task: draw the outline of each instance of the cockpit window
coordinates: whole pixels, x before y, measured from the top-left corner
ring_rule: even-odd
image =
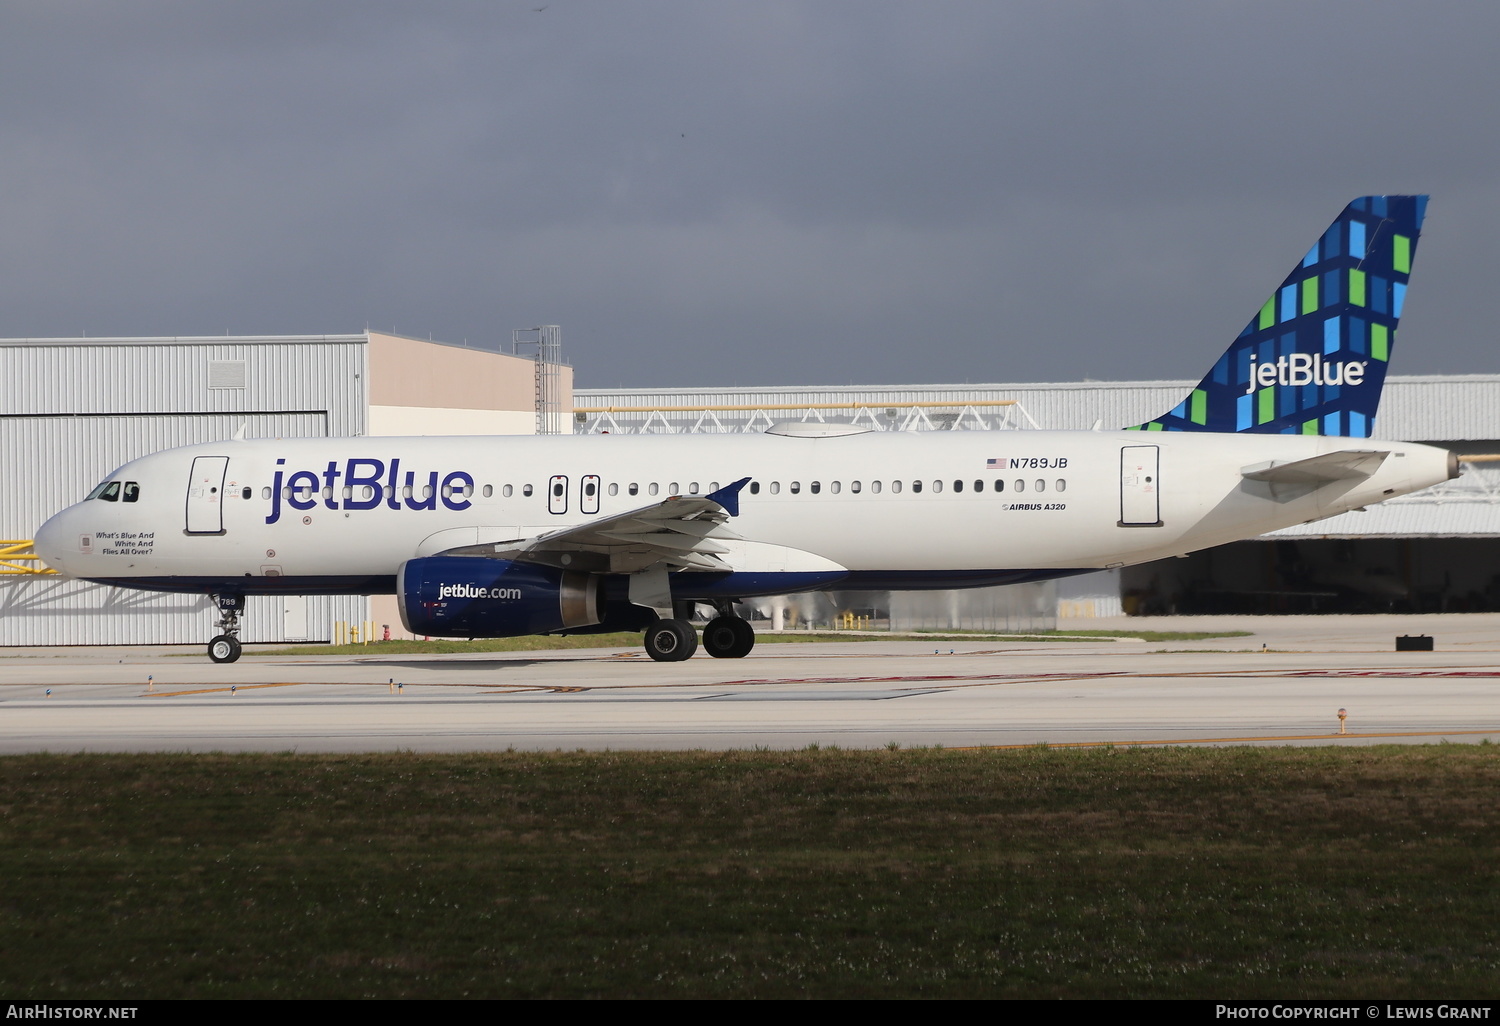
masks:
[[[122,498],[124,502],[130,503],[137,502],[139,495],[139,486],[137,482],[129,481],[124,483],[123,494]]]
[[[97,487],[87,496],[85,501],[95,499],[100,499],[111,502],[118,501],[120,490],[120,481],[109,481],[101,484]]]

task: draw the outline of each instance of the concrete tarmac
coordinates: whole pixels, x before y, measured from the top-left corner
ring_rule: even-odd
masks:
[[[1181,617],[1087,622],[1083,626],[1126,631],[1249,630],[1251,636],[1197,641],[1088,641],[902,640],[760,645],[744,660],[715,660],[701,652],[686,663],[657,664],[633,648],[444,656],[246,656],[233,665],[213,665],[199,649],[0,649],[0,753],[96,751],[414,751],[693,749],[919,746],[1422,743],[1500,741],[1500,613],[1429,616]],[[1396,653],[1397,634],[1429,634],[1436,640],[1434,652]],[[1343,736],[1337,713],[1347,709]]]

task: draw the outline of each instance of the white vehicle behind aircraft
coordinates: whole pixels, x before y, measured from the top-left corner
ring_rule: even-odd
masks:
[[[1432,446],[1369,441],[1427,197],[1372,195],[1350,204],[1193,391],[1172,412],[1122,432],[876,432],[850,425],[790,424],[759,435],[357,438],[229,441],[169,450],[132,461],[40,529],[35,547],[50,566],[69,576],[117,586],[215,595],[223,615],[208,654],[217,662],[234,661],[243,597],[252,594],[396,593],[406,628],[421,635],[462,637],[642,630],[650,656],[669,662],[692,656],[699,639],[683,613],[700,601],[719,610],[702,634],[713,657],[744,657],[754,644],[753,630],[733,609],[742,598],[833,588],[910,590],[1003,584],[1059,577],[1181,554],[1371,505],[1457,476],[1456,457]]]

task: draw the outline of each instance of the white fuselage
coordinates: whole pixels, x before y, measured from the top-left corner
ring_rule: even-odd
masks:
[[[1445,450],[1414,444],[1334,437],[1160,432],[861,432],[820,438],[783,435],[410,437],[229,441],[165,451],[128,463],[109,478],[122,484],[113,501],[93,497],[54,516],[37,534],[37,549],[49,565],[70,576],[156,589],[261,592],[387,591],[403,561],[476,542],[529,537],[660,503],[671,494],[702,495],[749,476],[730,527],[741,538],[822,558],[850,571],[847,586],[953,587],[975,571],[1074,571],[1130,564],[1191,551],[1340,513],[1430,486],[1451,476],[1451,458]],[[1246,468],[1349,450],[1390,452],[1371,476],[1279,489],[1241,475]]]

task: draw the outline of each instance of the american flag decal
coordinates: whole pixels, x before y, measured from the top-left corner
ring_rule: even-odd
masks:
[[[1003,469],[1007,469],[1008,461],[1006,458],[991,458],[986,461],[986,468],[992,470]]]

